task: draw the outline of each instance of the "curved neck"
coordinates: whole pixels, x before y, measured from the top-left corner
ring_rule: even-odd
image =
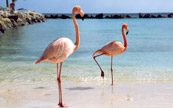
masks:
[[[76,32],[76,39],[74,51],[78,48],[80,43],[79,30],[77,22],[75,16],[75,11],[72,12],[72,17],[75,28]]]
[[[127,41],[124,31],[124,27],[122,27],[122,34],[124,41],[124,50],[123,50],[124,52],[127,48]]]

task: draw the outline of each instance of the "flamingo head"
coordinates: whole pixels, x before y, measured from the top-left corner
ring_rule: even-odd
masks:
[[[127,24],[123,24],[122,29],[123,27],[126,31],[126,35],[128,35],[129,31],[128,29],[128,25]]]
[[[81,19],[84,20],[84,13],[81,8],[80,6],[75,6],[73,9],[73,11],[77,12],[79,14],[81,14],[79,15],[83,18]]]

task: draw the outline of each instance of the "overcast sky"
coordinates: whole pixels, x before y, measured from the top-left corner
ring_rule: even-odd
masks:
[[[75,5],[80,5],[85,13],[127,13],[136,13],[143,12],[141,13],[154,12],[173,12],[173,0],[17,0],[16,4],[16,8],[24,8],[30,10],[34,10],[38,12],[45,13],[71,13],[72,9]],[[6,0],[0,0],[0,6],[6,6]],[[11,2],[11,0],[8,1]]]

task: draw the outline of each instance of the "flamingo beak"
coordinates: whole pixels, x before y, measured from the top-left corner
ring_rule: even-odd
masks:
[[[84,13],[81,9],[80,15],[82,18],[82,22],[84,19]]]
[[[129,32],[129,29],[126,33],[127,36]]]

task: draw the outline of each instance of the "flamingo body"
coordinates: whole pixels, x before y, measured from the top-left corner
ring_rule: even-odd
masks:
[[[110,42],[106,44],[100,49],[96,51],[93,55],[98,54],[103,54],[103,53],[108,56],[112,56],[117,55],[122,53],[124,49],[124,47],[122,43],[118,41],[113,41],[111,42]]]
[[[36,64],[37,64],[43,61],[54,63],[59,63],[64,61],[67,57],[71,55],[74,51],[75,46],[72,41],[68,38],[62,37],[64,38],[60,38],[54,41],[48,45],[43,54],[35,63]]]

